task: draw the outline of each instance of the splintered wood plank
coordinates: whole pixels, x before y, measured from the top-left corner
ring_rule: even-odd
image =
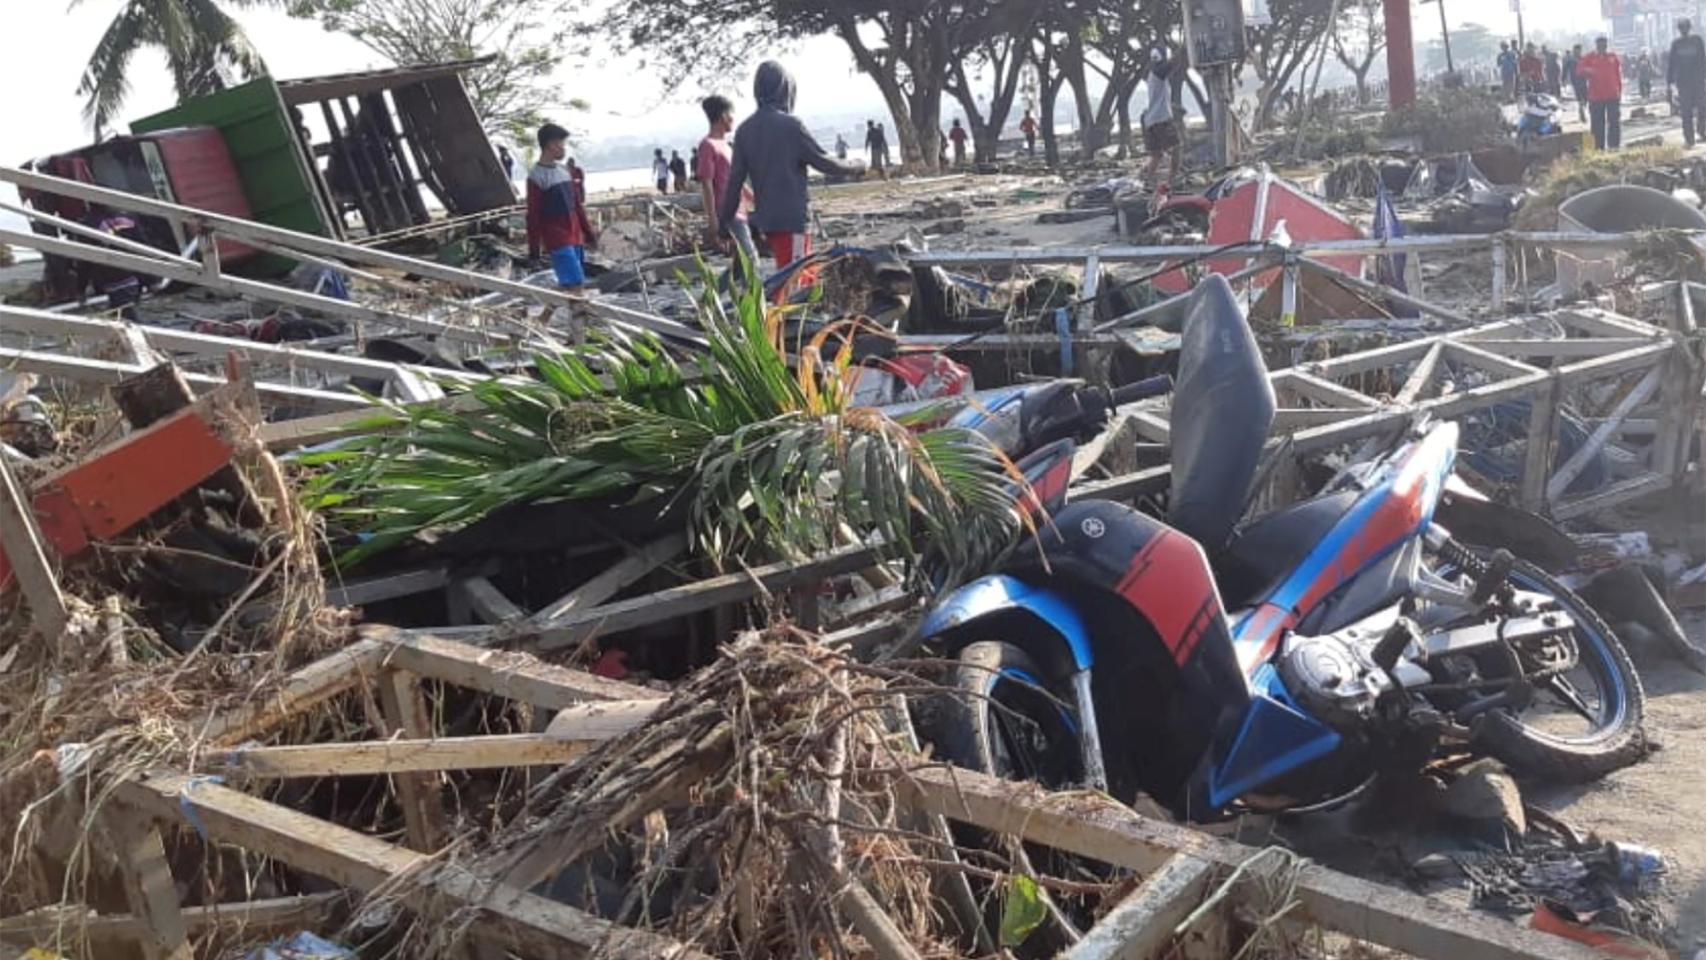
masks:
[[[1159,870],[1144,878],[1140,886],[1111,910],[1071,949],[1062,955],[1062,960],[1147,960],[1161,951],[1173,938],[1173,930],[1202,902],[1215,868],[1206,861],[1182,854],[1171,857]]]
[[[1422,398],[1434,379],[1444,353],[1444,343],[1440,342],[1434,344],[1411,372],[1409,376],[1394,399],[1395,404],[1408,405]]]
[[[604,603],[623,589],[683,552],[687,545],[686,536],[678,534],[672,534],[656,540],[634,551],[622,560],[579,586],[558,600],[540,610],[535,616],[536,621],[543,623]]]
[[[240,742],[282,725],[314,707],[372,681],[377,677],[387,649],[375,640],[362,640],[293,672],[278,689],[259,692],[246,704],[210,719],[202,730],[202,738],[209,744]]]
[[[739,573],[719,576],[605,605],[593,607],[546,621],[530,621],[535,646],[544,651],[576,645],[594,636],[613,634],[632,628],[664,622],[729,603],[734,603],[871,567],[881,558],[876,547],[860,545],[844,547],[806,562],[772,564]]]
[[[397,772],[392,778],[404,816],[406,833],[411,847],[422,852],[434,852],[442,846],[446,835],[445,813],[436,774],[420,772]],[[390,670],[380,679],[379,688],[382,715],[389,728],[387,736],[403,735],[418,740],[430,739],[434,734],[432,719],[426,703],[422,683],[419,677],[402,670]]]
[[[5,587],[7,568],[15,576],[27,602],[35,628],[50,642],[57,643],[69,621],[67,606],[47,554],[32,503],[14,477],[4,458],[0,456],[0,554],[0,588]]]
[[[430,866],[432,858],[199,778],[173,771],[157,771],[118,785],[118,797],[158,822],[182,825],[192,814],[196,825],[211,840],[235,845],[363,893],[393,884],[403,906],[429,916],[468,906],[474,936],[522,955],[620,960],[708,960],[707,956],[664,936],[617,925],[531,893],[495,885],[448,865],[424,884],[397,883]]]
[[[421,633],[410,633],[378,626],[364,628],[363,635],[381,649],[380,657],[394,666],[428,678],[553,710],[589,701],[654,699],[658,692],[637,685],[600,677],[586,672],[548,664],[528,654],[484,648]]]
[[[454,585],[453,589],[459,590],[473,611],[486,623],[499,624],[526,618],[526,612],[506,596],[487,576],[474,576],[461,581]]]
[[[560,711],[543,733],[377,741],[248,748],[233,751],[223,759],[231,773],[266,779],[319,778],[562,765],[582,756],[599,743],[634,730],[650,720],[663,700],[601,702],[572,706]]]
[[[1161,870],[1173,857],[1183,854],[1216,867],[1235,868],[1260,852],[1256,849],[1173,824],[1146,818],[1119,804],[1080,793],[1051,796],[1033,784],[1015,784],[964,770],[939,767],[912,771],[898,780],[913,808],[1143,873]],[[1309,863],[1297,875],[1294,895],[1300,906],[1292,917],[1427,960],[1598,960],[1598,953],[1581,944],[1516,926],[1505,921]]]
[[[133,916],[142,921],[142,930],[138,942],[145,960],[194,960],[187,924],[182,914],[161,835],[152,823],[129,815],[130,811],[119,808],[111,811],[103,819],[106,831],[113,843],[125,898]]]
[[[196,937],[215,932],[257,936],[320,928],[344,895],[340,893],[319,894],[181,908],[181,912],[190,934]],[[148,934],[147,920],[132,914],[95,915],[82,905],[62,905],[0,920],[0,940],[28,943],[46,942],[62,932],[74,938],[101,945],[135,942]]]

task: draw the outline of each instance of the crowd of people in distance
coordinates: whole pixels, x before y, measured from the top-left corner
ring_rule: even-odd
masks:
[[[1578,43],[1561,55],[1546,45],[1502,40],[1496,60],[1497,73],[1507,99],[1514,101],[1543,94],[1562,100],[1567,90],[1576,101],[1579,121],[1588,122],[1598,150],[1619,150],[1626,86],[1632,84],[1641,104],[1651,100],[1661,75],[1673,115],[1680,116],[1685,144],[1691,148],[1699,136],[1706,136],[1706,41],[1693,31],[1690,19],[1676,20],[1677,35],[1668,49],[1656,55],[1645,49],[1628,59],[1612,49],[1608,36],[1597,36],[1590,51]]]

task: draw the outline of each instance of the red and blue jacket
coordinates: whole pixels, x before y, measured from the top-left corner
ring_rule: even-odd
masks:
[[[527,232],[530,257],[573,246],[589,246],[597,241],[586,213],[581,185],[562,165],[539,163],[531,170],[527,182]]]

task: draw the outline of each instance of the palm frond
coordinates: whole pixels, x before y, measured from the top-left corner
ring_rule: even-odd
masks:
[[[125,7],[107,27],[86,65],[77,90],[78,95],[86,98],[84,115],[98,136],[106,131],[131,91],[126,73],[130,62],[137,50],[155,41],[152,25],[137,3],[132,2]]]
[[[1020,528],[1014,501],[1023,484],[1006,458],[975,432],[942,428],[919,432],[872,409],[853,407],[842,385],[857,324],[836,324],[793,346],[794,365],[784,344],[785,311],[772,309],[756,286],[726,306],[707,274],[698,303],[709,346],[691,382],[662,344],[648,335],[605,334],[590,345],[536,358],[537,382],[489,381],[461,389],[478,402],[472,407],[381,410],[397,429],[304,459],[320,471],[305,494],[308,504],[368,536],[341,559],[350,563],[372,556],[423,530],[464,526],[505,505],[543,500],[657,496],[660,511],[686,497],[694,542],[708,557],[752,562],[808,556],[844,543],[847,529],[922,565],[938,583],[957,582],[984,569],[1012,545]]]

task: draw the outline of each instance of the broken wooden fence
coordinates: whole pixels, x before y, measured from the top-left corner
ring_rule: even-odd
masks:
[[[446,830],[435,778],[446,771],[504,766],[555,766],[572,760],[580,750],[642,724],[659,702],[649,689],[429,635],[370,627],[356,644],[298,672],[266,698],[209,722],[199,771],[156,769],[122,783],[105,818],[121,859],[131,914],[99,916],[71,902],[0,921],[0,939],[27,944],[51,934],[58,919],[93,926],[92,937],[142,942],[150,957],[189,960],[192,935],[260,919],[310,927],[327,925],[335,902],[324,897],[182,909],[165,858],[164,831],[193,829],[209,842],[232,845],[364,894],[404,888],[403,906],[424,913],[472,907],[475,940],[530,956],[695,957],[693,949],[661,935],[618,925],[465,869],[444,869],[426,888],[398,883],[428,866]],[[903,800],[916,809],[1135,871],[1146,879],[1070,952],[1073,957],[1146,957],[1172,940],[1174,926],[1256,850],[1175,825],[1144,818],[1117,804],[1076,794],[1058,795],[956,769],[936,767],[912,771],[900,780]],[[1579,945],[1310,864],[1298,873],[1289,921],[1333,930],[1426,960],[1585,960],[1595,954]],[[390,774],[408,826],[402,846],[258,798],[242,788],[283,777],[334,777],[378,773]],[[420,696],[423,681],[434,681],[558,712],[545,733],[502,737],[440,737]],[[240,747],[339,696],[364,691],[378,694],[386,738],[373,742],[277,747]]]
[[[1421,415],[1438,420],[1463,420],[1516,401],[1529,404],[1524,459],[1516,495],[1522,505],[1561,520],[1590,514],[1686,482],[1690,468],[1688,452],[1702,414],[1702,362],[1691,297],[1671,288],[1676,303],[1670,327],[1663,327],[1593,308],[1567,309],[1537,316],[1507,319],[1274,371],[1269,375],[1280,401],[1269,446],[1280,461],[1269,475],[1276,489],[1294,482],[1299,459],[1370,438],[1390,438]],[[1567,395],[1594,384],[1608,384],[1616,400],[1596,419],[1585,443],[1567,461],[1558,459],[1554,439]],[[1567,491],[1588,460],[1615,440],[1640,434],[1635,472],[1587,495],[1573,496]],[[1166,490],[1171,467],[1161,465],[1114,477],[1088,481],[1074,488],[1074,496],[1125,499]],[[1165,403],[1154,402],[1127,412],[1140,438],[1165,443],[1170,432]],[[1272,503],[1289,502],[1296,490],[1278,489]]]
[[[356,303],[225,273],[218,260],[216,238],[227,237],[294,260],[346,269],[351,265],[378,268],[482,291],[547,308],[584,311],[622,328],[647,330],[685,344],[703,344],[703,334],[675,321],[589,298],[437,263],[25,170],[0,165],[0,182],[142,215],[166,218],[200,238],[200,261],[104,236],[89,243],[0,228],[0,242],[74,259],[92,261],[267,302],[313,310],[361,325],[371,325],[370,335],[397,328],[484,348],[551,341],[543,327],[471,302],[436,298],[442,318]],[[73,233],[87,232],[85,228],[22,206],[17,212],[44,226]]]

